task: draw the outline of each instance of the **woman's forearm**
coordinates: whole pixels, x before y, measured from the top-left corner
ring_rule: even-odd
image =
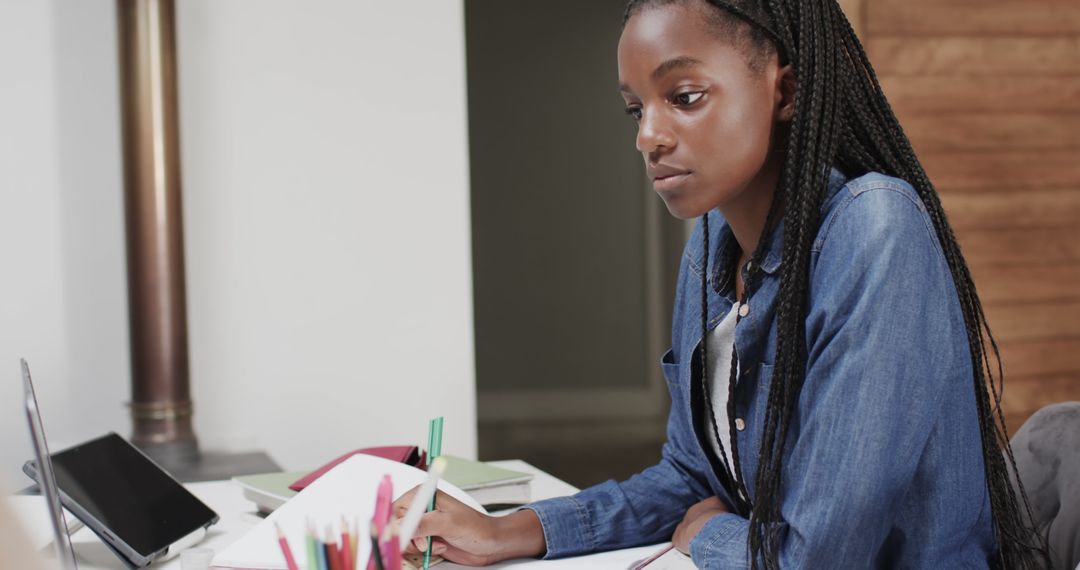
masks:
[[[542,526],[536,513],[530,509],[524,509],[502,517],[496,517],[496,535],[499,546],[499,559],[503,560],[515,558],[538,557],[546,553],[546,545]]]

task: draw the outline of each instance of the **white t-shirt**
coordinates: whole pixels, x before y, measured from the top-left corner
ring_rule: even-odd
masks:
[[[735,326],[740,304],[736,303],[716,327],[707,334],[707,360],[709,379],[709,389],[718,432],[724,443],[724,455],[731,466],[731,442],[729,422],[727,412],[729,381],[735,334]],[[716,456],[720,457],[720,450],[711,424],[707,416],[703,416],[704,430]]]

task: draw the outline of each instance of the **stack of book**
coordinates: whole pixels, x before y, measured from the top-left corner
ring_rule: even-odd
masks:
[[[448,464],[443,479],[464,491],[489,511],[515,507],[531,501],[531,474],[506,469],[480,462],[443,454]],[[298,494],[288,486],[309,474],[309,470],[252,475],[237,477],[232,479],[242,487],[245,498],[253,502],[261,513],[269,514]]]
[[[489,511],[511,508],[531,502],[531,482],[534,475],[498,467],[485,463],[444,455],[447,462],[447,467],[443,478],[466,492]]]

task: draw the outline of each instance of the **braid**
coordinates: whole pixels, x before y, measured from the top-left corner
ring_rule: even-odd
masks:
[[[723,440],[720,436],[712,402],[708,370],[707,315],[708,265],[710,250],[709,243],[710,242],[708,212],[702,218],[703,240],[703,255],[701,285],[701,310],[700,315],[702,335],[700,354],[701,379],[707,414],[713,434],[718,444],[720,460],[723,470],[719,475],[722,481],[726,487],[733,490],[734,509],[738,512],[744,514],[749,512],[749,504],[746,499],[746,494],[728,461]],[[732,444],[731,449],[733,461],[737,461],[737,446]],[[728,409],[729,413],[729,421],[733,421],[731,400],[729,395]],[[732,365],[736,367],[737,363],[733,357]],[[733,388],[733,384],[729,383],[729,390]],[[735,432],[732,426],[730,433]]]
[[[1044,539],[1029,524],[1033,519],[1023,482],[1009,476],[1017,471],[1001,406],[1004,376],[999,353],[968,268],[936,192],[886,98],[863,47],[836,0],[704,0],[716,9],[709,11],[709,23],[728,37],[749,28],[751,69],[759,55],[775,52],[793,65],[799,84],[784,162],[764,230],[751,259],[741,303],[745,302],[761,275],[761,261],[782,208],[785,223],[776,317],[777,335],[774,371],[767,397],[754,498],[747,493],[736,442],[734,392],[738,370],[737,353],[733,352],[729,378],[728,418],[731,423],[731,466],[726,459],[714,417],[707,379],[707,288],[709,227],[707,214],[703,218],[705,260],[702,279],[701,350],[702,381],[713,431],[721,447],[722,479],[734,492],[736,512],[749,513],[750,527],[747,547],[752,567],[778,568],[782,517],[780,512],[784,456],[792,415],[802,389],[807,359],[804,321],[808,310],[809,252],[818,230],[830,166],[837,165],[850,177],[874,171],[906,180],[914,187],[929,215],[955,286],[967,333],[987,489],[990,499],[999,568],[1030,569],[1050,564]],[[624,22],[643,7],[691,0],[630,0],[624,15]]]

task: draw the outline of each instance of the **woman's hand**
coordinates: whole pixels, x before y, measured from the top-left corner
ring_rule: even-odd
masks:
[[[473,566],[480,566],[511,558],[539,556],[545,552],[546,547],[539,519],[533,511],[526,509],[501,517],[493,517],[479,512],[439,490],[436,499],[436,509],[423,515],[411,543],[406,546],[405,553],[410,554],[422,553],[427,548],[427,537],[432,536],[432,554],[457,563]],[[415,487],[393,503],[392,511],[399,525],[417,491]]]
[[[690,543],[696,536],[703,526],[714,516],[725,513],[730,512],[727,506],[717,497],[713,496],[697,503],[688,510],[681,523],[677,526],[672,539],[675,548],[687,555],[690,555]]]

